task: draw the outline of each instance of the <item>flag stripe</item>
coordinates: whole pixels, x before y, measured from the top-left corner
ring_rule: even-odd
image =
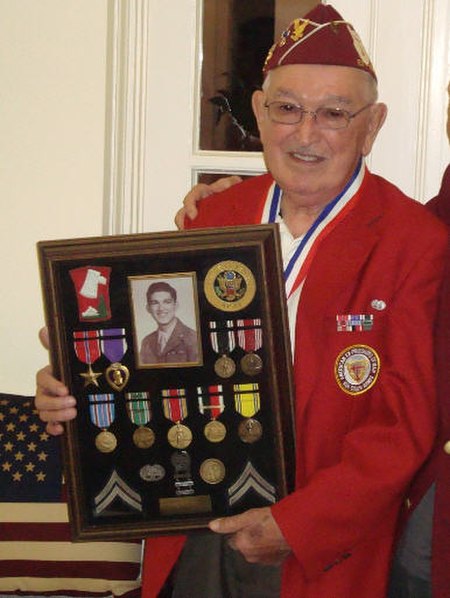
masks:
[[[47,523],[57,522],[68,523],[68,517],[67,504],[63,503],[20,503],[2,502],[2,507],[0,510],[0,523],[5,522],[15,522],[19,523],[25,521],[29,521]]]
[[[0,541],[0,555],[4,558],[27,559],[31,559],[38,555],[40,560],[51,561],[91,561],[95,563],[99,566],[113,557],[116,562],[122,562],[126,561],[140,563],[141,545],[136,543],[103,543],[99,542],[79,543],[75,544],[68,542],[53,542],[45,544],[45,552],[43,552],[43,544],[40,542],[18,542],[12,541],[6,542]]]
[[[104,580],[60,578],[55,579],[49,578],[22,578],[21,583],[19,588],[17,588],[17,580],[13,577],[8,578],[2,578],[2,591],[9,592],[18,590],[26,594],[33,594],[38,596],[46,595],[60,595],[81,596],[83,597],[90,596],[94,593],[98,596],[111,596],[111,583],[108,579]],[[115,586],[115,595],[125,597],[130,592],[132,593],[128,596],[137,598],[141,595],[137,588],[140,586],[140,582],[132,581],[119,581]],[[59,588],[66,588],[62,593]]]
[[[1,575],[9,575],[12,569],[19,576],[34,578],[35,577],[51,577],[54,573],[55,568],[52,563],[37,560],[29,561],[11,559],[0,562],[0,571]],[[66,578],[75,578],[79,579],[79,574],[82,569],[83,572],[83,578],[102,579],[110,577],[109,567],[103,566],[98,562],[74,561],[64,567],[64,573]],[[129,580],[136,568],[134,564],[120,564],[115,566],[115,580]]]
[[[35,541],[47,541],[51,533],[52,542],[65,541],[70,542],[71,538],[70,530],[67,523],[54,524],[50,523],[46,525],[39,523],[5,523],[0,525],[0,538],[3,542],[8,540],[29,542],[30,536]]]

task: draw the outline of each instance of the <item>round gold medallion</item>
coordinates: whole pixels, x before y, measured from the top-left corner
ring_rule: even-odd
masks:
[[[134,430],[133,437],[133,441],[135,445],[139,448],[144,449],[150,448],[154,444],[155,440],[155,435],[152,429],[142,426]]]
[[[234,375],[236,369],[236,365],[234,361],[229,357],[224,355],[217,359],[214,365],[214,369],[217,375],[222,378],[229,378]]]
[[[98,434],[95,439],[95,444],[98,450],[103,453],[109,453],[114,451],[117,446],[117,440],[114,434],[105,430],[104,430]]]
[[[244,264],[240,262],[232,260],[228,260],[215,264],[207,273],[204,282],[204,291],[207,299],[214,307],[226,312],[232,312],[241,310],[248,306],[253,300],[256,292],[256,284],[254,276],[251,270]]]
[[[212,420],[206,424],[204,430],[204,434],[207,439],[211,442],[216,443],[221,442],[225,438],[226,434],[226,429],[225,425],[221,422],[216,420]]]
[[[251,444],[257,441],[261,438],[262,434],[262,425],[258,420],[251,418],[243,420],[238,427],[238,432],[239,436],[243,442]]]
[[[190,445],[192,441],[192,433],[190,429],[186,426],[181,424],[176,424],[169,429],[167,436],[170,445],[175,448],[183,449]]]
[[[222,461],[216,459],[210,458],[212,459],[207,459],[201,464],[200,469],[200,476],[206,483],[211,484],[217,484],[221,482],[225,477],[225,467]]]
[[[248,353],[242,357],[240,362],[241,368],[244,373],[248,375],[255,375],[259,374],[262,370],[263,364],[261,357],[255,353]]]

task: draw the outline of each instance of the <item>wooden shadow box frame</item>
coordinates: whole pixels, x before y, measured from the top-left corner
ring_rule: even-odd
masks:
[[[57,377],[63,380],[77,400],[78,417],[67,423],[63,444],[70,521],[74,541],[128,538],[202,530],[215,517],[235,514],[254,507],[267,506],[285,496],[294,487],[294,420],[292,370],[279,236],[276,224],[176,232],[44,241],[37,243],[46,321],[49,330],[52,366]]]

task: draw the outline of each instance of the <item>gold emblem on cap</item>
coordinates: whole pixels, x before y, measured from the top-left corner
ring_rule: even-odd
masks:
[[[114,434],[106,430],[104,430],[98,434],[95,439],[95,444],[98,450],[103,453],[109,453],[114,451],[117,445],[117,440]]]
[[[226,312],[233,312],[241,310],[248,306],[253,301],[256,291],[256,283],[252,272],[246,265],[240,262],[232,260],[227,260],[215,264],[207,273],[204,282],[204,292],[209,302],[215,307]]]
[[[211,458],[204,460],[200,467],[200,475],[203,480],[207,483],[212,485],[220,483],[225,477],[225,467],[222,461],[215,459]]]
[[[380,360],[379,356],[375,350],[369,346],[365,345],[353,345],[344,349],[338,356],[335,363],[335,377],[338,385],[345,393],[353,396],[362,394],[371,388],[375,383],[378,377],[380,369]]]

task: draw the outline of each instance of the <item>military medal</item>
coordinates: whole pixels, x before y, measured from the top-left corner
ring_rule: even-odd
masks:
[[[237,337],[239,346],[247,353],[242,358],[240,362],[241,368],[245,374],[253,376],[259,374],[262,370],[263,365],[261,357],[255,353],[262,347],[262,338],[261,319],[237,319]]]
[[[78,314],[80,322],[94,322],[105,321],[111,318],[111,314],[109,294],[109,283],[111,268],[109,267],[86,266],[70,270],[70,275],[74,284],[78,303]]]
[[[211,442],[216,443],[220,442],[226,437],[226,428],[224,424],[216,419],[222,414],[225,407],[223,400],[223,389],[222,385],[208,386],[207,388],[197,387],[199,409],[202,414],[206,414],[211,420],[205,425],[204,432],[205,437]]]
[[[173,454],[171,458],[171,462],[174,468],[175,492],[177,496],[186,496],[194,494],[194,485],[191,472],[191,460],[189,454],[185,451],[181,451]]]
[[[119,328],[115,329],[110,329],[100,330],[100,344],[102,352],[112,364],[105,370],[105,376],[108,383],[114,390],[121,391],[127,384],[130,376],[128,368],[120,362],[127,350],[127,345],[124,328]]]
[[[156,464],[152,465],[148,464],[141,467],[139,471],[139,474],[142,479],[147,482],[156,482],[160,481],[164,478],[166,473],[164,468],[161,464]]]
[[[202,479],[207,483],[213,485],[217,484],[223,481],[225,477],[225,467],[222,461],[217,459],[211,458],[202,462],[199,472]]]
[[[232,260],[227,260],[216,264],[207,272],[204,282],[204,290],[207,300],[215,307],[222,311],[229,312],[233,312],[241,310],[248,306],[253,301],[256,291],[256,284],[254,276],[251,270],[244,264],[240,262]]]
[[[253,418],[249,418],[240,422],[238,428],[238,432],[239,436],[243,442],[250,444],[256,442],[261,438],[262,434],[262,427],[261,423],[257,420]]]
[[[185,395],[185,389],[166,389],[161,392],[163,398],[163,410],[166,418],[175,423],[168,431],[167,436],[169,444],[174,448],[183,449],[189,446],[192,441],[192,432],[187,426],[181,423],[188,415],[187,401]]]
[[[73,331],[74,346],[74,350],[77,357],[82,363],[88,364],[88,368],[87,372],[79,374],[84,380],[84,388],[90,385],[99,386],[98,379],[102,374],[100,372],[94,372],[91,365],[100,357],[101,353],[100,349],[99,334],[97,330],[90,330],[88,331]]]
[[[133,442],[138,448],[145,449],[149,448],[155,443],[155,435],[152,429],[145,426],[151,419],[151,407],[148,392],[133,392],[125,394],[127,412],[130,419],[133,423],[139,426],[133,433]]]
[[[95,444],[98,450],[103,453],[109,453],[114,451],[117,446],[117,439],[113,433],[106,429],[111,425],[115,418],[115,406],[113,394],[88,394],[90,419],[93,424],[102,429],[95,439]]]
[[[260,410],[260,402],[259,385],[256,383],[251,383],[247,384],[236,384],[233,386],[234,392],[235,407],[236,411],[246,418],[238,425],[238,434],[242,441],[246,443],[253,443],[260,439],[262,435],[262,426],[258,420],[254,419],[254,415]]]
[[[106,430],[103,430],[96,436],[95,441],[96,448],[103,453],[109,453],[114,451],[117,446],[117,440],[114,434]]]
[[[236,365],[232,358],[227,355],[235,349],[236,343],[234,332],[234,322],[230,319],[223,322],[219,321],[209,321],[211,347],[221,356],[216,361],[214,365],[214,370],[217,375],[222,378],[230,378],[236,371]]]

